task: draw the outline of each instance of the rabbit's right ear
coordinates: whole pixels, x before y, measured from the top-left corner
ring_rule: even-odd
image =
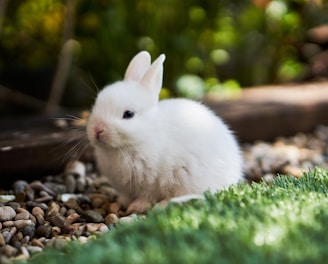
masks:
[[[135,81],[140,82],[144,75],[146,71],[150,68],[151,62],[151,58],[150,54],[146,51],[141,51],[143,52],[140,52],[136,55],[133,58],[130,62],[125,73],[124,80],[131,80]]]

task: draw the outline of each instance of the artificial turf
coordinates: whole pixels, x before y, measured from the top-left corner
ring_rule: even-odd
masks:
[[[104,235],[83,245],[74,242],[70,244],[61,251],[49,249],[42,253],[31,258],[27,263],[62,263],[185,263],[328,263],[328,172],[320,168],[304,174],[300,179],[287,176],[278,176],[269,184],[263,182],[250,185],[244,183],[219,192],[214,195],[206,194],[206,199],[193,201],[182,204],[172,204],[164,209],[155,209],[149,212],[146,218],[138,220],[130,224],[121,224],[114,228]]]

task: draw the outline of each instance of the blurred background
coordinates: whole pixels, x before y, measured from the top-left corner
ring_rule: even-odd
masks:
[[[0,0],[0,118],[22,115],[57,111],[63,109],[88,109],[93,102],[96,91],[109,83],[122,79],[126,67],[131,58],[141,50],[148,50],[154,58],[162,53],[166,54],[163,97],[183,96],[198,99],[208,96],[221,100],[235,96],[242,88],[261,85],[294,82],[304,82],[328,78],[328,1],[322,0],[164,0],[36,0]]]

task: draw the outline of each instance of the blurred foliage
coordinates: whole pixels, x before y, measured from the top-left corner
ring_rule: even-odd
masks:
[[[63,104],[69,106],[89,105],[92,101],[90,89],[94,89],[93,80],[99,87],[122,78],[129,60],[140,50],[148,50],[154,58],[164,52],[166,55],[163,97],[179,95],[200,98],[209,93],[219,98],[224,98],[233,94],[241,87],[301,80],[306,76],[307,66],[300,53],[307,31],[311,28],[328,22],[328,4],[322,0],[248,0],[242,1],[232,0],[132,0],[79,0],[75,12],[74,38],[78,43],[75,52]],[[43,99],[47,99],[63,40],[63,30],[66,12],[66,0],[9,0],[5,12],[0,39],[0,84]]]

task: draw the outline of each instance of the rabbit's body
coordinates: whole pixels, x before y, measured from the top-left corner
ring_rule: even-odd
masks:
[[[111,183],[121,194],[120,202],[131,211],[144,211],[152,204],[178,196],[188,194],[200,194],[208,190],[213,192],[238,182],[242,177],[242,163],[241,154],[237,142],[228,128],[215,114],[202,104],[186,99],[171,99],[157,102],[157,96],[145,88],[143,81],[135,78],[116,83],[107,87],[99,94],[88,124],[88,135],[91,143],[95,148],[95,153],[98,166],[101,172],[108,177]],[[156,89],[160,90],[161,80]],[[143,72],[142,76],[148,74]],[[152,83],[151,88],[156,85]]]

